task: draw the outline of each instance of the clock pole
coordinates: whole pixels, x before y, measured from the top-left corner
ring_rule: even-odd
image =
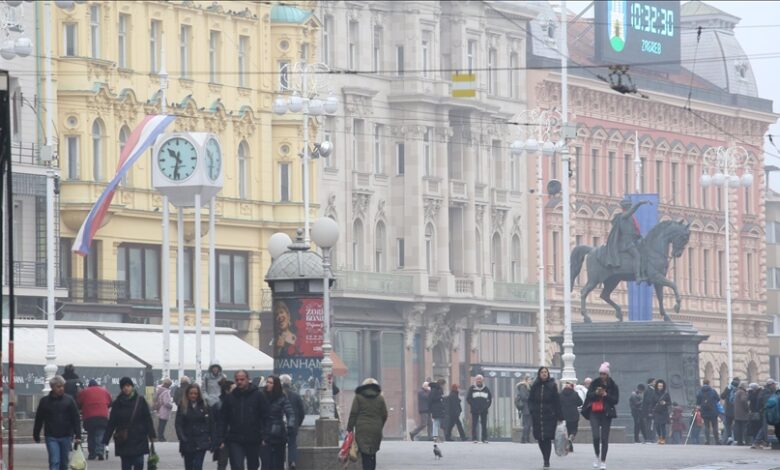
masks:
[[[215,207],[216,197],[212,197],[209,204],[209,252],[208,256],[209,296],[209,350],[210,354],[209,361],[209,366],[216,363],[215,329],[216,315],[216,301],[215,290],[216,286],[215,267]]]
[[[178,309],[178,348],[179,358],[178,362],[179,374],[180,379],[184,374],[184,285],[183,281],[184,277],[184,220],[183,208],[179,205],[178,210],[177,241],[177,267],[177,287]],[[197,290],[196,286],[193,290]]]
[[[171,308],[169,284],[170,272],[170,239],[169,235],[170,223],[169,201],[167,195],[163,195],[162,200],[162,230],[163,234],[162,245],[162,260],[161,267],[162,287],[161,297],[163,332],[163,363],[162,378],[170,378],[170,346]],[[160,81],[161,103],[161,114],[167,114],[167,94],[168,76],[165,61],[165,53],[164,32],[161,36],[161,56],[160,69],[158,74]]]
[[[197,192],[194,196],[195,208],[195,218],[194,222],[195,228],[194,232],[195,240],[195,256],[193,261],[194,269],[194,285],[193,290],[195,313],[196,338],[195,365],[195,382],[201,385],[202,373],[201,355],[202,353],[202,320],[201,315],[202,313],[200,283],[201,265],[201,241],[202,237],[201,222],[201,194]]]

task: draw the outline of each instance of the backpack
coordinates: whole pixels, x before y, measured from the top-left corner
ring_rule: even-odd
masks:
[[[715,412],[715,404],[713,401],[713,395],[710,388],[710,390],[706,390],[706,392],[702,394],[702,403],[700,407],[702,412],[707,414],[711,414]]]
[[[730,387],[728,396],[727,401],[728,399],[728,403],[733,404],[735,400],[736,394],[736,387]]]
[[[770,397],[767,401],[765,407],[765,415],[767,422],[772,425],[776,426],[780,425],[780,392],[777,392]]]

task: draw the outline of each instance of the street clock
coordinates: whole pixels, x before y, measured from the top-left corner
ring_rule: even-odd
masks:
[[[200,195],[202,201],[207,201],[218,194],[224,183],[221,146],[217,136],[211,133],[199,132],[183,132],[160,135],[156,140],[153,151],[153,187],[168,197],[171,203],[178,207],[195,207],[195,195]]]

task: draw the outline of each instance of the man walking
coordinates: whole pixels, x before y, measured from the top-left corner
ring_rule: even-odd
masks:
[[[33,438],[36,443],[40,443],[40,432],[43,427],[48,457],[50,470],[68,470],[69,462],[69,454],[74,441],[77,446],[81,441],[81,423],[77,404],[70,396],[65,394],[65,388],[66,380],[60,375],[54,377],[49,381],[51,392],[40,400],[36,412],[33,433]]]
[[[99,386],[95,380],[90,380],[87,388],[83,390],[79,393],[77,401],[82,413],[84,423],[84,427],[88,435],[88,460],[104,460],[105,456],[105,447],[103,444],[104,433],[108,423],[109,410],[112,400],[110,393],[103,387]]]
[[[642,408],[645,430],[644,434],[645,442],[651,442],[655,441],[653,417],[655,405],[655,397],[656,391],[655,387],[656,379],[651,377],[647,382],[647,386],[643,395]]]
[[[522,425],[522,432],[521,443],[530,443],[531,421],[530,409],[528,404],[528,400],[530,395],[530,376],[525,376],[522,381],[517,384],[516,391],[515,405],[519,415]]]
[[[712,432],[715,445],[720,444],[719,436],[718,417],[718,410],[717,405],[720,399],[717,392],[711,387],[709,379],[703,379],[703,384],[696,396],[696,403],[698,411],[701,415],[705,433],[705,445],[711,445],[710,434]]]
[[[645,384],[638,384],[636,389],[629,398],[630,409],[634,425],[634,443],[646,442],[648,441],[644,424],[644,415],[642,412],[642,406],[645,390]],[[640,441],[640,433],[644,436],[644,441]]]
[[[228,447],[231,470],[258,470],[260,463],[260,448],[262,438],[269,412],[269,404],[264,394],[256,387],[250,383],[249,375],[246,371],[242,370],[235,373],[236,388],[224,398],[221,409],[222,418],[221,429],[219,434],[220,448]]]
[[[410,432],[410,440],[414,441],[416,436],[425,428],[430,439],[432,435],[432,424],[429,405],[429,397],[430,391],[429,382],[427,381],[422,384],[421,390],[417,394],[418,411],[420,418],[420,422],[416,428]]]
[[[488,411],[492,403],[492,395],[490,390],[484,383],[484,377],[478,374],[475,378],[475,384],[470,387],[467,396],[467,403],[469,404],[472,418],[472,438],[475,444],[479,442],[479,437],[477,433],[478,424],[481,420],[481,441],[488,444],[487,419]]]
[[[283,388],[283,391],[291,405],[295,414],[297,424],[293,427],[288,425],[288,462],[290,470],[297,469],[297,458],[298,454],[297,441],[298,430],[304,421],[305,411],[302,398],[298,393],[292,390],[291,386],[292,380],[291,376],[287,374],[283,374],[279,378]]]
[[[734,405],[736,395],[740,382],[740,378],[734,378],[730,384],[721,394],[720,397],[724,402],[725,419],[724,420],[724,429],[722,437],[722,442],[725,444],[729,444],[733,439],[734,415],[735,410]]]

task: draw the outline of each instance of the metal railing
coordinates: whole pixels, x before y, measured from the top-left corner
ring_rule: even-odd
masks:
[[[474,283],[472,279],[460,278],[456,278],[455,283],[455,290],[457,294],[462,295],[474,295]]]
[[[69,292],[68,297],[70,301],[82,303],[113,303],[128,301],[128,286],[126,281],[83,279],[69,278],[66,283]]]
[[[335,273],[336,280],[333,292],[368,293],[390,295],[394,296],[403,295],[409,295],[413,294],[413,277],[409,275],[351,271],[343,271]]]
[[[46,288],[46,262],[24,261],[15,261],[13,265],[14,285],[17,287],[37,287]],[[3,275],[3,284],[5,287],[8,283],[7,276]],[[59,286],[58,280],[55,280],[56,285]]]
[[[496,300],[516,301],[527,302],[538,302],[538,287],[530,284],[509,283],[501,282],[493,282],[494,298]]]
[[[12,162],[30,165],[41,165],[45,163],[40,160],[40,148],[36,143],[16,142],[11,142],[11,152]]]

